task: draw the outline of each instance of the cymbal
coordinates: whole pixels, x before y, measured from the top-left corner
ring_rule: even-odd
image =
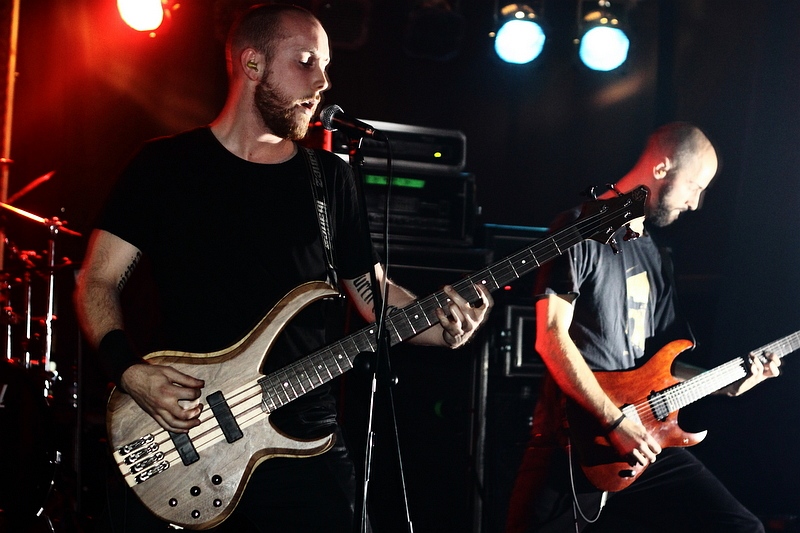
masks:
[[[50,219],[44,218],[6,203],[0,201],[0,207],[38,223],[48,227],[54,227],[56,232],[62,232],[78,237],[83,236],[78,232],[67,229],[61,221],[56,217]]]

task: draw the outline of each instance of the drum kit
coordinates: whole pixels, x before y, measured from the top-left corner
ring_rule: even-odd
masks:
[[[71,385],[63,387],[64,379],[53,358],[57,273],[73,264],[66,258],[56,259],[56,248],[60,235],[81,236],[78,232],[68,229],[65,222],[55,218],[44,218],[13,206],[10,202],[51,176],[49,172],[5,202],[0,202],[0,212],[23,219],[46,229],[48,233],[46,250],[40,251],[21,250],[3,235],[3,263],[0,274],[0,323],[3,353],[0,357],[0,471],[4,472],[0,490],[0,533],[57,531],[45,510],[51,496],[61,458],[58,430],[59,415],[56,410],[66,405],[68,410],[77,408],[77,389]]]

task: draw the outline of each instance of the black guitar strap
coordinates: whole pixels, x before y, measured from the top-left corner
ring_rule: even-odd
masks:
[[[338,287],[338,277],[335,269],[335,265],[331,234],[332,228],[330,221],[327,204],[327,188],[323,173],[323,170],[313,149],[300,146],[299,149],[304,155],[310,174],[310,180],[312,192],[314,200],[314,210],[317,215],[321,241],[324,249],[324,253],[328,275],[328,282],[334,287]]]

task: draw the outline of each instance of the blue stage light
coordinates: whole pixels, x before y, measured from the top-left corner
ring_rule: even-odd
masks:
[[[541,54],[546,38],[543,29],[536,19],[534,11],[528,6],[524,4],[509,4],[501,10],[502,23],[495,36],[495,51],[503,61],[516,64],[525,64],[531,62]]]

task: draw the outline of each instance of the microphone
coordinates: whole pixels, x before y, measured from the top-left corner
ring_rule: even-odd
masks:
[[[329,131],[335,131],[338,129],[348,134],[359,138],[364,137],[369,137],[376,140],[387,140],[385,135],[368,124],[361,121],[344,113],[341,107],[334,104],[323,108],[320,114],[320,119],[324,128]]]

